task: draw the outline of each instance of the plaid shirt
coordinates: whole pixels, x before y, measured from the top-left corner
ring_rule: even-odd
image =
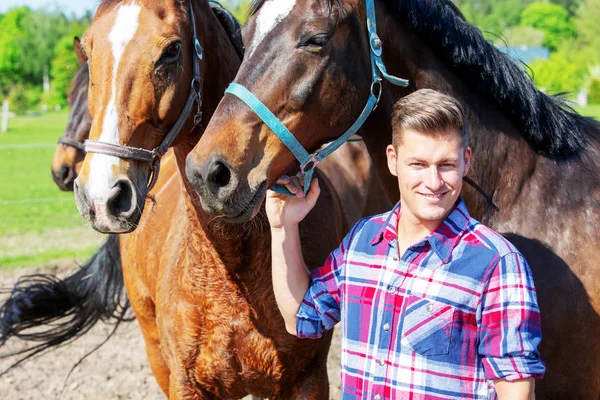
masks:
[[[359,221],[322,267],[312,272],[312,281],[297,316],[297,333],[299,337],[316,338],[342,320],[341,399],[496,399],[492,379],[516,380],[530,377],[541,378],[546,370],[537,349],[541,339],[541,325],[534,285],[529,267],[521,254],[503,237],[470,217],[461,198],[456,208],[438,228],[424,239],[407,249],[402,256],[398,255],[397,224],[400,213],[399,204],[390,212]]]

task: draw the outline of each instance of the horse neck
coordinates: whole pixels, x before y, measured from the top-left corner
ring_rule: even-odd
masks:
[[[500,209],[509,208],[517,201],[524,183],[530,178],[541,156],[537,155],[527,143],[519,131],[497,107],[482,101],[436,56],[427,44],[416,38],[392,17],[379,18],[378,29],[382,36],[383,43],[388,44],[384,48],[384,61],[389,72],[395,75],[408,78],[411,84],[409,91],[427,88],[441,91],[450,94],[459,100],[465,109],[470,145],[473,150],[472,165],[469,175],[487,195],[494,198],[495,203]],[[494,211],[485,198],[468,185],[464,185],[463,196],[469,204],[469,209],[476,218],[484,220],[491,218]],[[408,93],[406,89],[398,88],[386,83],[385,88],[386,94],[382,99],[381,109],[386,125],[391,127],[391,112],[395,101]],[[501,196],[494,196],[498,192]]]
[[[185,170],[186,156],[199,141],[207,125],[222,97],[226,87],[234,78],[241,62],[229,38],[206,1],[193,1],[198,39],[204,50],[204,55],[201,64],[202,86],[201,90],[202,100],[202,121],[198,127],[193,129],[193,114],[182,131],[185,135],[173,146],[179,172],[184,186],[186,210],[192,225],[192,232],[197,232],[201,229],[226,264],[233,265],[241,252],[237,252],[235,248],[239,247],[239,238],[243,236],[238,231],[244,228],[234,223],[226,225],[216,222],[214,217],[206,213],[201,207],[198,196],[188,180]]]

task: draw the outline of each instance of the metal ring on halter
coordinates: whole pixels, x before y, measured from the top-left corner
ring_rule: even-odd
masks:
[[[305,174],[305,171],[314,169],[318,164],[319,163],[319,159],[317,158],[315,154],[311,154],[306,162],[300,165],[300,170],[303,175]]]
[[[376,102],[374,107],[373,110],[376,108],[380,100],[382,93],[382,79],[380,78],[375,79],[377,80],[372,81],[370,89],[371,94],[376,97]],[[375,84],[376,86],[377,84],[378,88],[377,94],[374,93]]]
[[[155,154],[151,167],[151,174],[148,181],[148,187],[147,191],[150,192],[157,182],[160,169],[160,156],[157,154]]]

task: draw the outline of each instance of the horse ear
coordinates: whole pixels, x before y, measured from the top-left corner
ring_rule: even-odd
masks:
[[[83,64],[87,62],[87,58],[81,47],[81,43],[79,38],[76,35],[74,38],[74,48],[79,64]]]

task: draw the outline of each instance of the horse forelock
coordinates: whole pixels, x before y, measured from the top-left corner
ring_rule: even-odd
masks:
[[[536,88],[528,74],[508,55],[502,52],[484,38],[480,30],[466,21],[456,6],[449,0],[383,0],[397,13],[396,17],[405,24],[408,29],[430,45],[432,49],[458,76],[464,83],[480,97],[501,109],[522,133],[533,149],[546,156],[567,156],[581,151],[585,146],[591,134],[597,135],[600,130],[589,129],[590,124],[600,126],[589,119],[574,112],[560,94],[552,96],[547,95]]]

